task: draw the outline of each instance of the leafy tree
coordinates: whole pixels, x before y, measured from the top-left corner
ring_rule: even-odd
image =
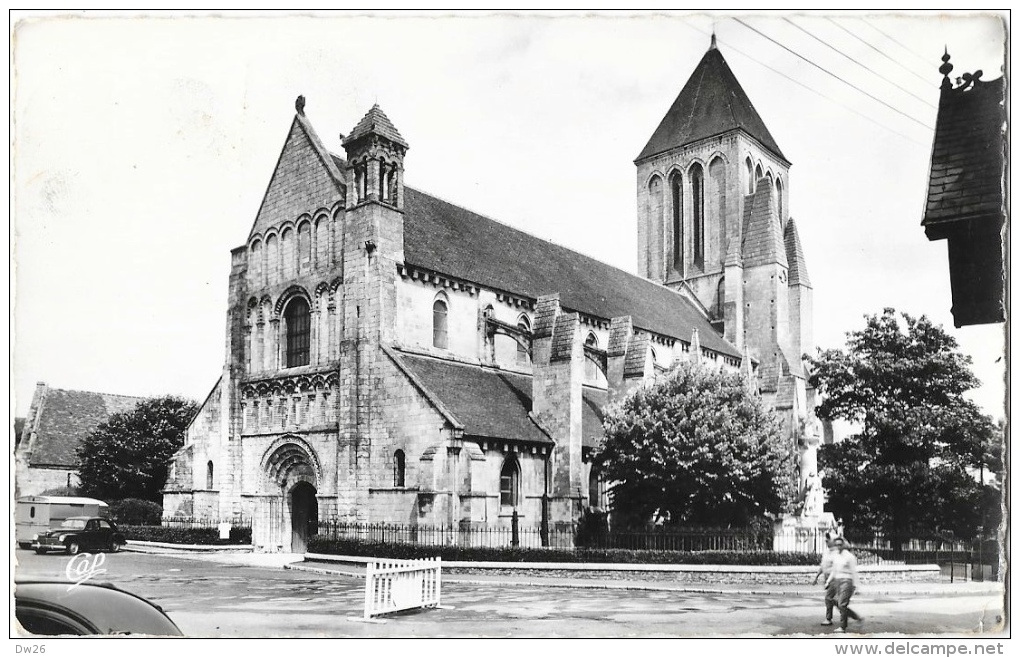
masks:
[[[792,496],[792,444],[782,440],[779,423],[756,395],[748,390],[741,374],[721,372],[698,364],[683,363],[650,387],[639,389],[608,411],[604,423],[606,435],[595,455],[608,481],[612,482],[612,516],[629,525],[648,523],[656,514],[676,524],[745,526],[765,514],[779,512]]]
[[[996,474],[1002,471],[1001,453],[992,420],[962,395],[979,384],[970,369],[970,358],[958,352],[956,340],[925,317],[915,318],[886,307],[881,315],[867,316],[864,330],[849,332],[846,349],[821,350],[813,360],[811,381],[823,396],[815,412],[822,419],[845,419],[862,430],[846,440],[820,448],[819,459],[829,496],[827,507],[851,529],[878,529],[893,537],[911,534],[949,534],[968,539],[978,533],[984,515],[986,524],[999,518],[993,509],[991,517],[981,511],[995,495],[974,476],[978,472]]]
[[[198,407],[193,401],[171,396],[143,400],[130,412],[113,414],[82,440],[77,449],[78,471],[82,494],[105,500],[136,498],[152,501],[161,501],[160,491],[166,480],[169,459],[183,444],[186,430]]]

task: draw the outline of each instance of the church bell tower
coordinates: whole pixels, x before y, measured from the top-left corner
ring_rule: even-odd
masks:
[[[705,309],[712,324],[732,343],[756,359],[761,391],[778,408],[804,409],[806,403],[803,355],[812,351],[811,319],[812,291],[796,226],[789,214],[789,163],[719,50],[714,35],[710,46],[635,161],[638,240],[638,273],[697,300]]]

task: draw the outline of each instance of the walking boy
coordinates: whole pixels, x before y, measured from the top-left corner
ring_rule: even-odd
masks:
[[[832,559],[836,552],[832,536],[827,532],[825,536],[826,549],[812,584],[816,584],[820,576],[824,577],[823,583],[825,588],[825,597],[824,599],[826,612],[825,619],[820,625],[827,626],[832,626],[833,609],[835,605],[836,597],[836,590],[832,585],[829,578],[832,565]]]
[[[857,568],[857,561],[854,555],[845,549],[845,540],[841,537],[837,537],[834,541],[835,553],[832,557],[828,581],[835,589],[836,605],[840,612],[840,627],[835,629],[835,633],[846,633],[848,618],[852,618],[859,622],[863,622],[863,618],[849,608],[850,601],[859,583]]]

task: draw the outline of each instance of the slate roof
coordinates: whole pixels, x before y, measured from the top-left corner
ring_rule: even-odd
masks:
[[[759,181],[749,203],[745,201],[742,237],[742,259],[745,267],[777,263],[787,265],[787,247],[780,230],[779,222],[772,195],[772,183],[767,178]]]
[[[736,129],[742,129],[765,148],[784,161],[788,162],[718,49],[713,46],[705,54],[642,151],[635,160],[638,161],[680,146],[686,145]]]
[[[561,305],[569,311],[577,311],[608,320],[615,317],[632,316],[634,327],[686,341],[697,328],[705,348],[739,359],[740,352],[715,331],[705,316],[688,300],[675,291],[559,245],[544,240],[405,186],[404,256],[407,263],[487,287],[534,300],[545,294],[559,293]]]
[[[407,149],[408,145],[398,131],[379,106],[375,104],[343,141],[343,145],[346,146],[371,133],[375,133],[385,137],[391,141],[400,145]]]
[[[926,209],[922,223],[931,239],[944,232],[946,224],[978,218],[1001,220],[1003,216],[1004,135],[1005,113],[1005,82],[1003,77],[989,82],[977,80],[953,89],[947,79],[943,84],[935,130]]]
[[[35,440],[29,444],[32,450],[30,465],[35,466],[53,466],[71,468],[76,464],[75,451],[82,438],[108,419],[111,414],[131,411],[144,398],[91,392],[46,388],[43,396],[42,405],[39,415],[34,421]],[[38,401],[34,400],[33,405],[38,407]],[[21,447],[26,447],[23,440]]]
[[[789,285],[798,285],[811,286],[806,266],[806,260],[794,220],[791,216],[787,223],[784,236],[789,270]]]
[[[516,440],[549,445],[555,444],[535,423],[529,416],[532,406],[532,377],[528,375],[487,367],[402,352],[397,355],[402,363],[418,380],[464,427],[464,436],[482,439]],[[602,408],[605,403],[606,391],[585,387],[583,391],[582,418],[583,444],[590,447],[602,437]]]

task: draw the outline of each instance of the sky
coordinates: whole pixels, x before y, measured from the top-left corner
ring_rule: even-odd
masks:
[[[20,417],[27,413],[36,381],[58,388],[141,396],[176,394],[202,401],[214,385],[224,364],[229,250],[245,243],[289,128],[298,94],[307,97],[305,113],[330,151],[377,102],[411,146],[404,164],[406,184],[632,272],[636,269],[636,171],[633,162],[705,52],[714,28],[723,55],[791,164],[788,190],[814,289],[814,342],[824,348],[844,346],[846,332],[863,328],[865,316],[888,307],[933,319],[957,339],[984,384],[970,396],[995,418],[1004,417],[1004,325],[953,328],[946,242],[928,242],[921,225],[944,48],[949,50],[954,76],[981,69],[986,80],[1002,75],[1005,32],[1000,15],[605,13],[601,14],[426,16],[418,18],[337,14],[200,17],[155,13],[143,18],[104,14],[15,16],[12,20],[11,410]]]

